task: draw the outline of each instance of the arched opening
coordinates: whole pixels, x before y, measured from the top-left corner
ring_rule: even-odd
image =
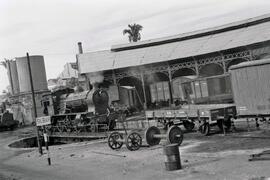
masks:
[[[244,62],[248,61],[247,60],[242,58],[239,58],[231,60],[227,65],[226,70],[227,72],[229,68],[234,65]]]
[[[202,77],[207,77],[211,76],[220,75],[224,73],[224,71],[221,65],[214,63],[210,63],[212,64],[207,64],[200,68],[199,72],[199,76]]]
[[[187,68],[182,68],[184,69],[180,69],[174,72],[172,76],[173,78],[172,84],[173,88],[173,95],[174,103],[177,105],[181,104],[187,101],[185,93],[182,87],[182,83],[189,81],[192,79],[196,78],[196,72],[194,70]]]
[[[157,82],[165,81],[169,81],[169,77],[164,73],[160,72],[155,72],[157,73],[153,73],[151,74],[145,75],[145,81],[148,85],[149,84]]]
[[[135,107],[141,109],[143,108],[144,99],[144,95],[141,81],[135,77],[124,77],[118,81],[119,99],[120,103],[131,107]]]
[[[270,58],[270,54],[268,53],[265,53],[261,54],[255,57],[255,60],[266,59]]]
[[[196,75],[196,72],[193,70],[189,68],[182,68],[184,69],[180,69],[174,72],[172,76],[173,80],[174,79],[178,77],[187,76],[191,76]]]
[[[147,102],[147,106],[150,108],[158,108],[166,106],[169,106],[170,102],[170,87],[169,78],[167,74],[161,72],[157,72],[151,74],[145,75],[145,80],[147,96],[149,95],[149,101]]]

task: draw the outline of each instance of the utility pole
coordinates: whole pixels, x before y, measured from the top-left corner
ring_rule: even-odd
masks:
[[[35,98],[35,94],[33,84],[32,74],[31,70],[30,59],[28,51],[27,54],[27,61],[29,73],[30,85],[31,87],[32,101],[34,111],[34,115],[35,121],[36,123],[37,114],[36,105]],[[38,126],[36,126],[36,127],[37,143],[40,155],[44,154],[43,153],[42,150],[42,146],[41,146],[39,133]]]
[[[10,82],[11,90],[12,95],[14,95],[13,79],[11,71],[10,62],[10,60],[7,60],[5,59],[7,66],[10,78]]]

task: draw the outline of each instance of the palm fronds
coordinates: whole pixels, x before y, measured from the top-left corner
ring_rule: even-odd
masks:
[[[128,34],[129,42],[136,42],[141,39],[141,36],[140,32],[143,28],[144,27],[138,24],[134,23],[135,24],[130,24],[128,25],[129,29],[124,29],[123,31],[123,35]]]

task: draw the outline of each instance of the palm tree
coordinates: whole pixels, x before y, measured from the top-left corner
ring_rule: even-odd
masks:
[[[8,60],[4,59],[6,60],[0,62],[0,66],[1,65],[6,68],[7,68]]]
[[[128,34],[129,42],[136,42],[140,40],[141,38],[140,30],[141,32],[142,28],[144,27],[138,24],[134,23],[133,25],[131,24],[128,25],[129,29],[124,29],[123,31],[123,35]]]

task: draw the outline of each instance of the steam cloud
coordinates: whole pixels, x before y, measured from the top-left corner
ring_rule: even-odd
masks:
[[[91,73],[88,73],[87,76],[91,84],[100,83],[102,83],[104,79],[103,72],[95,72]]]

